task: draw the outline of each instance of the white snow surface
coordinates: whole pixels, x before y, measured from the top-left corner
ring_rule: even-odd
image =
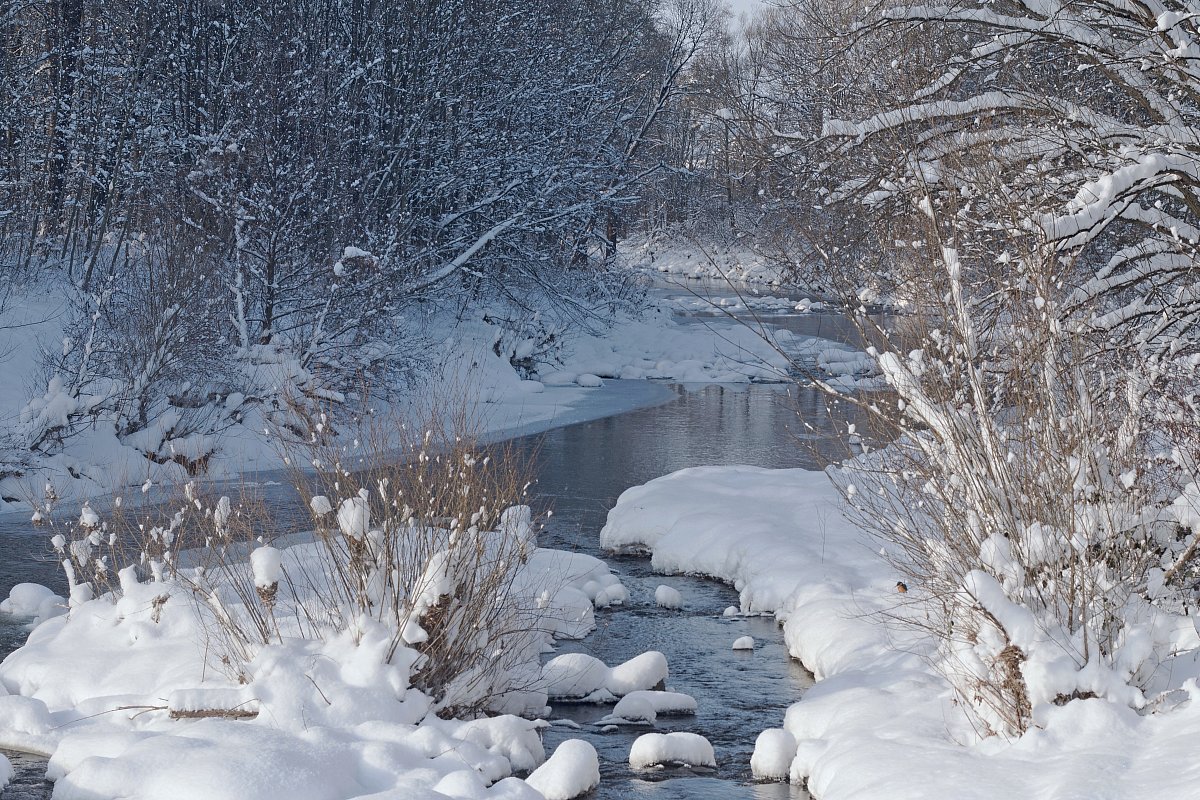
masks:
[[[584,702],[608,702],[633,693],[647,691],[664,684],[668,676],[668,665],[666,657],[658,651],[648,651],[611,668],[595,657],[584,653],[567,653],[551,659],[542,667],[542,683],[550,700],[574,700]]]
[[[10,591],[9,597],[0,603],[0,612],[19,617],[27,617],[38,621],[65,613],[66,609],[66,600],[45,586],[33,583],[18,583]]]
[[[282,580],[281,552],[276,548],[269,546],[263,546],[251,551],[250,558],[256,588],[266,589]]]
[[[683,693],[671,691],[640,690],[631,692],[620,699],[615,705],[610,718],[629,722],[638,721],[654,723],[658,716],[684,715],[696,713],[698,705],[695,698]]]
[[[318,640],[287,636],[258,648],[244,667],[250,682],[243,684],[223,670],[214,652],[221,647],[210,626],[214,610],[169,576],[140,582],[131,567],[120,572],[121,593],[74,603],[69,614],[46,620],[32,630],[28,642],[0,664],[0,745],[47,755],[56,798],[79,800],[112,797],[147,800],[165,797],[202,800],[332,800],[361,797],[397,797],[538,800],[544,795],[512,773],[536,770],[545,758],[538,731],[545,723],[508,714],[465,722],[437,719],[431,699],[409,684],[419,653],[401,646],[388,663],[389,628],[362,616],[347,629]],[[602,561],[586,555],[537,549],[517,576],[513,591],[543,604],[542,648],[555,636],[586,634],[594,625],[588,591],[624,590]],[[251,552],[247,573],[258,587],[304,571],[324,548],[316,543],[301,543],[282,549],[262,545]],[[597,767],[574,744],[539,779],[550,797],[569,797]],[[660,683],[666,676],[665,658],[657,652],[612,669],[602,665],[605,684],[622,693]],[[10,613],[30,614],[47,602],[63,602],[42,586],[19,585],[6,602]],[[503,697],[501,706],[537,715],[545,712],[546,693],[531,689]],[[519,509],[507,516],[511,535],[521,535],[527,514]],[[225,594],[218,607],[237,610],[237,599]],[[534,647],[528,668],[536,675],[539,648]]]
[[[736,282],[767,284],[781,284],[781,276],[777,267],[747,246],[734,242],[722,243],[710,241],[702,246],[682,230],[651,236],[639,235],[628,238],[619,245],[621,255],[631,267],[684,278],[730,280]]]
[[[570,800],[594,789],[600,782],[599,762],[598,755],[593,745],[581,739],[570,739],[561,743],[550,757],[526,779],[527,784],[537,790],[548,800]]]
[[[462,318],[456,305],[429,303],[420,322],[434,345],[428,359],[441,367],[407,398],[373,402],[376,414],[411,422],[426,414],[424,397],[436,404],[465,402],[473,424],[487,440],[534,432],[667,401],[674,396],[667,387],[629,384],[645,380],[727,383],[787,379],[788,361],[753,330],[729,319],[715,318],[702,323],[680,319],[670,298],[663,298],[636,312],[620,313],[603,331],[553,330],[553,344],[500,327],[483,309],[477,317]],[[138,449],[157,447],[154,436],[170,430],[173,420],[164,417],[135,439],[122,439],[103,419],[67,438],[64,450],[39,460],[36,479],[12,477],[0,481],[0,498],[39,498],[45,475],[51,478],[64,502],[78,508],[86,498],[100,511],[99,499],[143,486],[184,484],[191,479],[177,462],[151,463]],[[39,359],[48,342],[61,342],[66,303],[61,294],[35,286],[0,313],[0,363],[9,379],[0,384],[0,422],[17,431],[66,422],[67,415],[87,412],[61,377],[44,378]],[[175,453],[192,458],[216,450],[206,463],[209,478],[283,469],[275,426],[238,391],[224,402],[226,412],[241,409],[223,433],[197,434],[169,442]],[[300,376],[298,365],[261,352],[262,360],[246,366],[263,391],[283,390]],[[814,340],[779,331],[776,342],[790,352],[812,348]],[[332,424],[348,439],[353,438],[352,409],[333,413]],[[0,507],[28,508],[25,501],[0,501]],[[532,369],[521,373],[517,361]]]
[[[779,728],[770,728],[761,732],[757,738],[751,760],[751,767],[754,778],[762,780],[788,780],[791,764],[797,752],[797,744],[794,737],[786,730]]]
[[[658,606],[669,609],[682,609],[683,601],[681,593],[676,589],[667,585],[659,585],[655,591],[655,601]]]
[[[629,762],[631,767],[638,769],[678,763],[693,766],[717,766],[713,746],[701,735],[689,732],[671,732],[666,734],[652,733],[641,735],[634,742],[630,749]]]
[[[1189,755],[1200,735],[1200,660],[1194,651],[1177,657],[1160,708],[1146,714],[1097,698],[1039,707],[1033,729],[1019,739],[981,738],[966,722],[945,679],[922,656],[933,644],[895,617],[906,612],[895,589],[898,576],[887,568],[865,536],[841,515],[842,499],[824,472],[743,467],[701,467],[677,472],[623,492],[601,535],[604,547],[650,549],[653,566],[662,572],[703,574],[729,582],[740,591],[742,612],[773,612],[783,621],[786,646],[819,680],[786,714],[781,728],[768,730],[758,741],[752,766],[757,776],[803,782],[819,800],[925,800],[935,796],[959,800],[1109,798],[1195,797],[1200,783],[1200,763]],[[635,747],[638,763],[655,763],[659,739]]]

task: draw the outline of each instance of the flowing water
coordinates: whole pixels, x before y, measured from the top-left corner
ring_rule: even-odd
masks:
[[[679,387],[679,398],[668,404],[552,431],[537,438],[541,467],[537,490],[555,510],[542,540],[547,546],[605,556],[631,593],[630,605],[597,612],[598,630],[582,642],[562,643],[558,652],[583,651],[613,665],[651,648],[666,653],[670,667],[669,687],[696,697],[699,707],[696,716],[660,717],[655,726],[623,726],[613,731],[594,724],[612,708],[558,704],[552,718],[569,720],[582,727],[554,726],[545,735],[548,748],[567,738],[582,737],[596,746],[601,758],[602,778],[597,798],[767,798],[806,797],[802,791],[786,785],[753,783],[748,765],[759,731],[781,725],[784,711],[811,683],[811,676],[787,655],[780,630],[772,617],[723,618],[724,608],[738,605],[738,594],[729,587],[703,578],[654,575],[646,559],[599,553],[598,532],[622,490],[690,465],[748,464],[773,467],[811,466],[814,456],[789,435],[796,419],[795,396],[774,385],[733,386]],[[683,730],[703,734],[714,745],[718,764],[716,771],[679,769],[632,771],[627,763],[630,746],[639,733]],[[680,590],[685,603],[679,612],[656,607],[653,591],[661,583]],[[732,651],[731,642],[748,634],[759,644],[754,651]]]
[[[551,718],[571,721],[553,726],[544,733],[548,752],[565,738],[585,738],[596,746],[601,758],[602,781],[595,798],[758,798],[807,798],[801,789],[784,784],[755,784],[748,763],[759,731],[782,723],[784,710],[811,684],[811,676],[787,655],[778,626],[771,617],[725,618],[721,611],[739,601],[734,589],[704,578],[654,575],[646,559],[601,553],[598,535],[608,512],[623,490],[687,466],[746,464],[771,467],[813,466],[833,454],[828,412],[818,392],[779,385],[683,385],[670,402],[515,440],[518,447],[536,458],[539,502],[555,511],[541,541],[546,546],[584,552],[606,558],[632,594],[630,605],[597,612],[598,630],[582,641],[560,643],[558,652],[583,651],[613,665],[649,649],[661,650],[670,661],[670,687],[694,696],[700,705],[696,716],[660,717],[653,731],[685,730],[705,735],[714,746],[719,766],[714,770],[669,769],[634,772],[626,764],[632,740],[651,727],[623,727],[609,733],[594,723],[612,708],[556,705]],[[45,533],[30,528],[23,515],[0,516],[5,558],[0,564],[0,597],[16,582],[35,581],[62,591],[62,579],[48,553]],[[53,785],[44,779],[45,760],[7,752],[18,776],[2,794],[4,800],[48,798]],[[810,314],[763,317],[799,333],[845,338],[848,332],[835,314]],[[0,614],[0,656],[23,643],[28,630]],[[677,612],[656,607],[653,590],[661,583],[680,590],[685,606]],[[289,505],[287,486],[267,484],[268,502]],[[733,639],[750,634],[759,645],[754,651],[732,651]],[[809,431],[799,423],[802,419],[817,429]]]

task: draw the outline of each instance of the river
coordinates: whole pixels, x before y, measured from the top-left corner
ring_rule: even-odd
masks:
[[[536,503],[555,512],[543,534],[542,545],[602,556],[617,570],[632,596],[631,604],[597,612],[598,629],[583,641],[561,643],[558,652],[585,651],[613,665],[651,648],[662,651],[670,661],[670,687],[696,697],[699,707],[696,716],[660,717],[655,730],[686,730],[702,734],[713,743],[718,762],[717,770],[678,769],[636,772],[626,765],[631,741],[650,727],[625,727],[607,733],[594,723],[611,707],[556,706],[551,718],[571,721],[546,730],[547,751],[565,738],[585,738],[596,746],[602,760],[602,781],[595,798],[759,798],[807,798],[801,789],[784,784],[758,784],[751,779],[749,762],[756,736],[762,729],[780,725],[787,706],[798,700],[813,678],[787,655],[779,627],[771,617],[723,617],[722,610],[739,602],[733,588],[703,578],[654,575],[646,559],[600,553],[599,530],[621,491],[673,471],[690,466],[746,464],[768,467],[814,467],[833,454],[824,399],[814,390],[778,385],[674,385],[670,402],[513,440],[516,447],[536,461]],[[61,589],[62,579],[46,551],[46,536],[10,514],[0,519],[7,555],[0,565],[0,592],[21,581],[35,581]],[[3,794],[4,800],[48,798],[53,785],[44,780],[44,760],[10,756],[19,775]],[[800,333],[846,338],[844,323],[834,313],[762,317]],[[9,619],[0,619],[0,647],[5,655],[21,643],[28,630]],[[685,598],[682,611],[663,610],[654,604],[654,590],[660,583],[675,587]],[[731,642],[742,635],[752,635],[758,644],[754,651],[732,651]],[[281,501],[288,488],[278,485]],[[803,418],[815,431],[799,424]]]

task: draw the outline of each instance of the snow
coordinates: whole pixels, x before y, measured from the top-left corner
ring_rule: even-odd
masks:
[[[545,664],[542,671],[543,684],[550,699],[578,699],[592,694],[606,685],[610,672],[609,667],[599,659],[584,653],[567,653],[554,658]]]
[[[356,539],[361,539],[366,536],[370,528],[370,510],[366,497],[359,496],[344,499],[338,508],[337,519],[340,530],[347,538]]]
[[[1195,629],[1179,632],[1175,646],[1184,651],[1160,679],[1153,711],[1138,713],[1121,703],[1097,698],[1037,705],[1034,728],[1021,738],[981,737],[962,713],[947,679],[931,665],[934,643],[917,628],[901,622],[908,611],[895,587],[898,577],[877,555],[876,547],[842,515],[843,499],[825,473],[802,470],[768,470],[751,467],[702,467],[674,473],[623,492],[600,535],[605,548],[651,550],[653,567],[661,572],[709,575],[737,586],[746,612],[773,612],[782,623],[788,651],[814,674],[818,682],[758,739],[751,765],[756,777],[802,783],[820,800],[878,797],[903,800],[950,796],[961,800],[992,800],[999,797],[1191,797],[1200,783],[1200,766],[1184,753],[1200,733],[1200,704],[1194,702],[1200,669]],[[967,586],[992,613],[1001,613],[1022,637],[1037,636],[1001,600],[999,587],[972,573]],[[1033,687],[1051,684],[1033,670],[1059,667],[1029,662],[1026,676]],[[1081,687],[1104,678],[1098,671],[1082,671],[1075,679]],[[639,749],[639,764],[656,760]]]
[[[332,512],[333,508],[328,498],[322,495],[316,495],[310,499],[310,508],[313,514],[317,517],[322,517]]]
[[[778,267],[754,251],[747,245],[736,242],[700,244],[681,229],[651,236],[635,234],[619,244],[621,255],[632,268],[692,279],[715,279],[754,284],[779,284],[783,280]]]
[[[638,690],[628,693],[616,703],[611,713],[611,718],[628,722],[639,721],[654,723],[659,715],[679,715],[694,714],[697,709],[697,702],[694,697],[680,692],[668,691]]]
[[[760,733],[756,740],[751,762],[752,773],[757,780],[788,780],[790,768],[797,751],[796,739],[786,730],[779,728],[770,728]]]
[[[79,525],[84,528],[94,528],[100,525],[100,521],[99,517],[96,513],[90,506],[89,502],[85,502],[82,508],[79,519]]]
[[[526,783],[539,792],[548,800],[570,800],[588,792],[598,786],[600,781],[599,762],[596,750],[590,743],[577,739],[569,739],[559,745],[549,759],[528,776]]]
[[[668,677],[668,663],[665,655],[657,651],[648,651],[632,658],[625,662],[612,668],[605,687],[615,696],[622,697],[634,691],[652,689],[664,685]]]
[[[433,404],[462,403],[471,409],[471,423],[485,441],[526,434],[668,401],[675,396],[670,389],[643,381],[740,383],[790,380],[788,358],[776,351],[776,344],[793,354],[812,353],[816,340],[779,331],[774,345],[762,339],[760,332],[727,318],[681,318],[678,312],[698,298],[661,297],[658,292],[642,307],[620,312],[598,331],[559,328],[547,322],[545,329],[512,330],[496,322],[489,308],[465,317],[454,303],[426,303],[418,321],[432,343],[427,359],[438,367],[411,397],[374,401],[376,415],[401,421],[419,420]],[[30,290],[0,315],[0,333],[7,321],[21,326],[20,335],[0,348],[10,379],[0,391],[0,419],[9,418],[24,431],[69,423],[77,427],[64,440],[63,451],[37,457],[37,469],[23,468],[31,477],[0,478],[0,510],[39,496],[44,476],[52,476],[69,503],[89,496],[97,509],[103,498],[124,488],[114,476],[129,476],[129,486],[172,487],[194,480],[174,458],[202,459],[208,478],[228,478],[245,471],[280,479],[285,469],[278,440],[279,425],[267,413],[270,403],[247,402],[247,397],[267,396],[316,383],[295,358],[269,348],[255,347],[245,354],[244,375],[230,377],[246,386],[214,401],[215,415],[223,429],[170,438],[178,416],[164,415],[145,430],[121,437],[105,417],[81,426],[91,399],[73,396],[64,376],[43,378],[39,350],[44,343],[63,341],[62,318],[66,302],[58,293]],[[810,301],[748,296],[742,305],[718,298],[728,311],[784,310]],[[334,403],[329,428],[352,440],[354,406],[340,411]],[[351,258],[367,258],[366,252],[350,247]],[[157,452],[160,464],[146,460],[148,452]],[[682,251],[668,257],[689,260]]]
[[[667,658],[659,651],[648,651],[612,668],[593,656],[582,653],[567,653],[551,659],[542,667],[542,684],[551,700],[576,700],[586,702],[605,702],[640,691],[653,689],[664,684],[668,676]]]
[[[744,636],[735,640],[732,645],[732,650],[736,650],[747,651],[755,649],[755,642],[752,636]]]
[[[711,744],[701,735],[688,732],[671,732],[666,734],[650,733],[638,737],[630,748],[629,765],[635,769],[643,769],[657,766],[675,764],[716,767],[715,755]]]
[[[658,606],[669,609],[678,609],[682,608],[683,602],[682,596],[679,591],[667,585],[659,585],[655,591],[655,601]]]
[[[66,600],[45,586],[33,583],[18,583],[10,590],[9,597],[0,603],[0,612],[19,617],[25,617],[40,621],[64,613],[66,609]]]
[[[259,589],[266,589],[279,583],[283,577],[281,562],[282,555],[279,550],[270,546],[263,546],[257,548],[250,553],[250,558],[255,586]]]
[[[508,713],[466,721],[439,720],[434,701],[410,684],[422,654],[395,642],[384,622],[361,616],[342,631],[304,639],[292,600],[302,601],[325,550],[319,542],[303,541],[284,548],[261,544],[250,552],[242,574],[252,580],[251,604],[295,574],[304,579],[273,596],[272,624],[284,633],[253,647],[235,671],[218,657],[226,645],[212,622],[223,615],[245,620],[238,596],[221,590],[203,598],[162,570],[143,582],[133,566],[119,571],[120,592],[74,603],[69,615],[43,621],[0,668],[0,745],[47,754],[57,797],[200,798],[343,798],[371,796],[539,799],[537,788],[510,776],[531,771],[549,796],[572,797],[593,785],[599,762],[588,744],[562,746],[547,766],[539,732],[546,723]],[[556,633],[585,634],[594,626],[589,596],[626,591],[604,562],[587,555],[535,548],[513,582],[518,598],[544,598],[545,621],[530,631],[528,661],[513,666],[518,681],[538,674],[538,655]],[[596,678],[581,676],[610,697],[662,683],[666,676],[665,656],[651,652],[614,668],[592,663]],[[534,716],[546,713],[546,696],[530,678],[521,689],[496,698],[496,707]],[[22,585],[12,591],[5,610],[30,615],[47,602],[63,602],[42,586]],[[501,514],[499,532],[536,546],[529,508],[513,507]],[[360,529],[360,505],[351,503],[345,521],[352,532]],[[564,674],[580,680],[581,656]]]

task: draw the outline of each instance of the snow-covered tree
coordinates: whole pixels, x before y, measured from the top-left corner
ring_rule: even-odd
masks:
[[[866,287],[907,307],[910,313],[893,328],[871,330],[880,369],[897,394],[897,405],[863,402],[896,441],[845,471],[847,496],[908,576],[917,621],[940,637],[938,658],[985,732],[1020,733],[1036,722],[1039,706],[1098,696],[1140,709],[1153,708],[1165,661],[1196,644],[1186,615],[1197,603],[1195,385],[1198,202],[1195,163],[1198,76],[1188,56],[1197,28],[1186,4],[1084,3],[885,4],[863,17],[850,41],[875,41],[890,34],[927,37],[937,58],[916,61],[941,68],[917,85],[902,74],[854,116],[824,119],[817,147],[822,207],[860,223],[849,234],[880,254],[867,268],[847,262],[840,277],[848,295]],[[812,141],[810,133],[783,134],[781,140]]]

